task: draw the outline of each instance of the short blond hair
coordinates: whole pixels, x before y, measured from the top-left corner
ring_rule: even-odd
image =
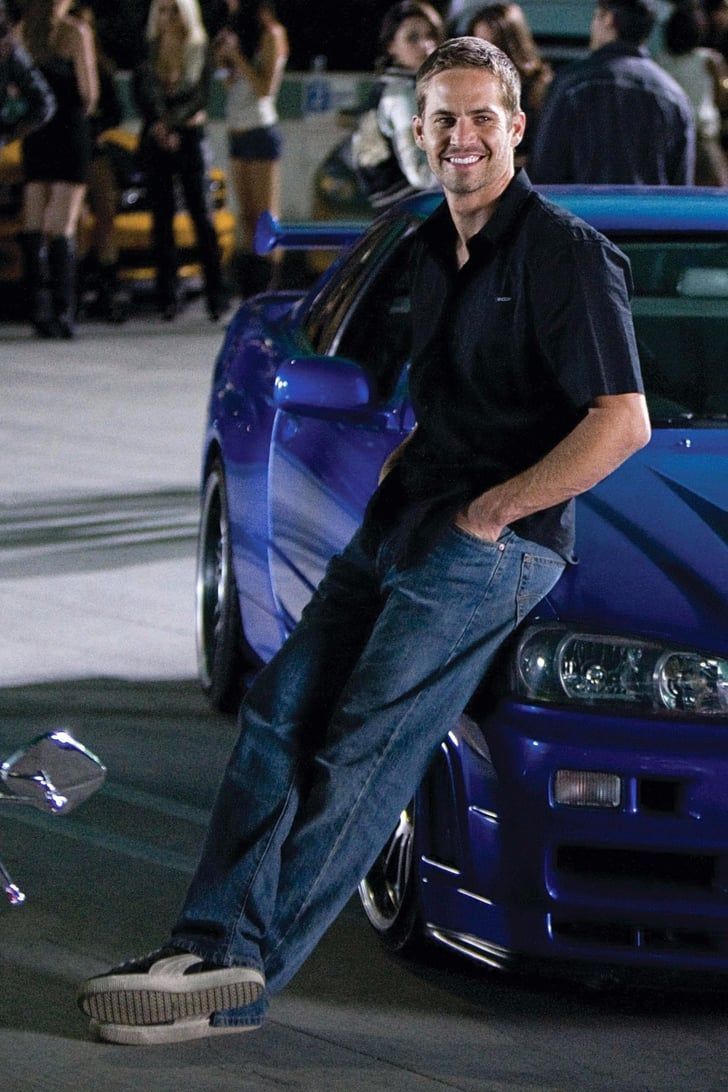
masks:
[[[416,81],[417,108],[419,117],[424,115],[427,86],[432,78],[444,71],[460,68],[473,68],[483,70],[493,75],[500,86],[503,104],[511,117],[520,111],[521,80],[516,67],[504,52],[485,40],[469,36],[448,39],[428,57],[417,72]]]

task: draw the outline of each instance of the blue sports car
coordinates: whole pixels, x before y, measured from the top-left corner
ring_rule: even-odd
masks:
[[[633,311],[653,429],[652,443],[577,503],[577,551],[580,559],[519,630],[463,715],[442,724],[443,743],[428,775],[359,891],[369,921],[387,946],[404,951],[426,937],[490,966],[508,967],[530,959],[606,976],[641,970],[728,973],[728,194],[709,191],[596,188],[545,191],[617,242],[631,260],[635,284]],[[429,193],[400,204],[360,234],[307,294],[279,292],[250,299],[236,313],[215,366],[205,439],[197,583],[197,629],[201,682],[217,708],[234,708],[246,676],[275,652],[292,628],[332,554],[343,547],[357,527],[383,461],[415,424],[408,396],[408,255],[414,230],[441,198]],[[331,231],[351,241],[353,230],[311,224],[280,230],[283,242],[331,244]]]

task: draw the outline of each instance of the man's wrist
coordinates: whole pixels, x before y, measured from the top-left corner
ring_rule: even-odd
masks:
[[[468,509],[468,516],[475,521],[480,520],[492,525],[505,526],[513,521],[514,516],[501,487],[495,486],[474,500]]]

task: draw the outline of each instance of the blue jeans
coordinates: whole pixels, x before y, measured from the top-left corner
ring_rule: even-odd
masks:
[[[521,620],[557,582],[565,564],[553,551],[521,539],[507,528],[497,543],[487,543],[453,527],[421,563],[401,571],[392,564],[385,542],[373,560],[362,551],[357,533],[341,555],[334,557],[292,635],[256,679],[240,709],[240,732],[215,804],[203,853],[171,942],[222,965],[248,965],[265,971],[269,993],[278,991],[288,982],[350,897],[378,855],[424,775],[442,739],[465,706],[503,642]],[[214,1016],[214,1024],[258,1023],[268,1001]]]

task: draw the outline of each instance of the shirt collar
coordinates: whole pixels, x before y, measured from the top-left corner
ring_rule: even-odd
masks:
[[[468,245],[471,258],[485,249],[492,248],[498,245],[516,221],[524,204],[534,191],[531,182],[523,168],[519,168],[498,200],[494,213],[479,232],[471,238]],[[445,200],[423,224],[420,230],[423,238],[436,257],[449,267],[455,262],[456,231],[446,202]]]
[[[627,56],[645,58],[649,58],[649,52],[646,47],[623,41],[615,40],[604,45],[591,53],[590,58],[596,61],[607,60],[613,57]]]

